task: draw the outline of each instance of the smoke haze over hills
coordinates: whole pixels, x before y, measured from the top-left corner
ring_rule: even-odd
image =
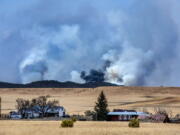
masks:
[[[180,44],[179,40],[180,24],[180,0],[174,0],[98,0],[34,0],[26,1],[22,0],[0,1],[0,81],[19,83],[28,83],[33,81],[44,80],[72,81],[80,83],[91,80],[97,80],[124,85],[164,85],[179,86],[180,66]],[[89,73],[82,76],[82,71]]]

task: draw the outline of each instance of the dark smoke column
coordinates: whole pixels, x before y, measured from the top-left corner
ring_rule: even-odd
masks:
[[[88,76],[87,74],[86,76],[86,72],[84,71],[81,72],[81,78],[85,80],[87,82],[85,83],[96,82],[104,82],[105,80],[104,76],[106,75],[100,70],[99,71],[97,70],[91,69]]]

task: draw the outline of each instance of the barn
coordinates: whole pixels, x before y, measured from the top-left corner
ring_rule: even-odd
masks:
[[[144,116],[145,117],[146,117],[149,115],[143,112],[137,112],[134,110],[114,110],[113,112],[109,112],[108,115],[108,121],[128,121],[132,119],[132,118],[136,118]]]

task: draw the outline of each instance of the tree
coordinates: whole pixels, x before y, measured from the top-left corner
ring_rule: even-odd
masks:
[[[89,110],[88,110],[84,112],[85,116],[89,118],[91,119],[89,120],[96,120],[96,112]]]
[[[27,109],[33,109],[34,107],[38,107],[39,111],[41,112],[41,116],[44,117],[46,112],[47,112],[47,110],[54,107],[59,105],[59,102],[56,100],[49,100],[47,99],[51,97],[49,96],[40,96],[40,97],[32,99],[30,102],[30,100],[20,99],[20,98],[16,100],[17,104],[16,109],[17,107],[17,109],[21,114],[24,118],[24,114]]]
[[[38,106],[40,111],[42,115],[42,117],[44,117],[47,110],[58,105],[59,103],[57,100],[49,101],[48,102],[48,98],[50,98],[50,96],[40,96],[40,97],[32,99],[31,107],[32,106],[33,107],[34,106]]]
[[[94,110],[96,114],[96,120],[103,121],[103,120],[107,120],[107,113],[109,112],[108,107],[108,103],[105,95],[103,91],[102,91],[99,96],[97,100],[96,104],[94,108]]]
[[[172,116],[172,111],[170,110],[168,110],[164,108],[162,108],[158,107],[154,109],[156,115],[160,115],[165,117],[162,119],[163,123],[169,123],[170,122],[170,118],[168,117]]]
[[[23,98],[19,98],[15,101],[17,102],[17,106],[16,107],[19,112],[20,112],[23,117],[24,117],[24,114],[26,110],[30,108],[31,104],[29,100],[21,99]]]

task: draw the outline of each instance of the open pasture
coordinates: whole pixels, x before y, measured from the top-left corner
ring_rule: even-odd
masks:
[[[170,110],[171,110],[174,115],[180,113],[180,88],[164,87],[99,87],[97,88],[41,88],[37,89],[33,88],[29,88],[19,89],[20,88],[12,89],[0,89],[0,95],[2,98],[2,113],[7,113],[10,111],[15,109],[16,103],[16,99],[19,98],[31,99],[32,98],[44,95],[50,95],[52,99],[56,99],[60,101],[60,105],[64,106],[69,114],[82,114],[87,110],[92,110],[99,94],[102,90],[104,91],[107,97],[110,110],[119,108],[128,109],[135,109],[140,111],[144,108],[148,111],[153,112],[155,107],[164,107]]]
[[[76,122],[73,128],[61,128],[60,126],[60,122],[58,121],[0,121],[0,135],[179,135],[180,131],[180,124],[172,124],[152,123],[141,123],[141,127],[139,128],[129,128],[127,122]]]
[[[82,114],[87,110],[92,110],[99,94],[102,90],[104,91],[107,97],[110,109],[124,108],[125,109],[135,109],[140,111],[144,108],[148,111],[153,112],[155,107],[164,107],[170,110],[171,110],[174,115],[180,113],[180,88],[164,87],[100,87],[96,88],[41,88],[37,89],[33,88],[29,88],[19,89],[20,88],[12,89],[0,89],[0,95],[2,98],[2,113],[7,113],[10,111],[15,109],[16,103],[16,99],[19,98],[31,99],[32,98],[44,95],[50,95],[52,99],[56,99],[60,101],[60,105],[64,106],[69,114]]]

